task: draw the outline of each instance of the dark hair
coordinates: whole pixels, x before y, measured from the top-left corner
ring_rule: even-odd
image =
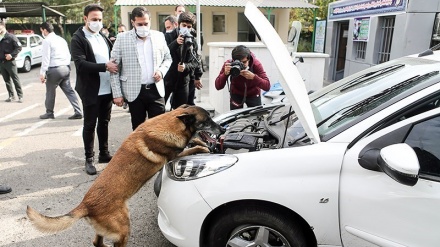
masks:
[[[55,30],[54,29],[53,25],[49,22],[43,22],[40,26],[41,29],[46,30],[50,33],[51,33]]]
[[[174,15],[170,15],[168,16],[164,19],[164,23],[166,21],[170,21],[171,23],[172,24],[177,23],[177,19]]]
[[[135,21],[135,17],[145,17],[143,16],[148,15],[150,18],[150,12],[145,7],[141,6],[142,7],[137,7],[132,10],[131,16],[131,20]]]
[[[177,11],[178,8],[181,7],[185,8],[185,6],[183,5],[178,5],[175,7],[175,11]]]
[[[196,23],[196,18],[194,14],[190,12],[182,12],[179,16],[178,23],[180,26],[180,23],[185,22],[185,23],[189,23],[193,25],[197,24]]]
[[[237,45],[232,51],[232,59],[235,60],[242,60],[244,58],[249,58],[251,54],[250,49],[243,45]]]
[[[98,10],[102,12],[103,12],[104,9],[99,5],[97,4],[91,4],[87,5],[84,9],[84,16],[88,16],[88,15],[91,11],[95,11]]]

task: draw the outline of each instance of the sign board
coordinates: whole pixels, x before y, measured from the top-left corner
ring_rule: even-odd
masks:
[[[345,1],[338,1],[330,3],[328,7],[328,20],[331,21],[345,19],[349,19],[352,17],[362,16],[383,15],[394,15],[398,13],[403,13],[406,11],[407,1],[409,0],[347,0]]]
[[[324,53],[325,40],[326,30],[326,25],[327,21],[325,20],[320,20],[316,21],[316,28],[314,46],[314,52],[317,52]]]
[[[353,38],[353,41],[362,41],[367,42],[369,37],[370,17],[363,17],[359,18],[354,18]]]

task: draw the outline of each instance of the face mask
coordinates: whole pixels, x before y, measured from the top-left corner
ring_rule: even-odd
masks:
[[[98,32],[102,29],[103,25],[102,22],[96,21],[87,22],[89,23],[89,28],[93,33],[97,33]]]
[[[150,27],[148,26],[139,26],[141,27],[136,27],[136,32],[138,36],[144,38],[142,37],[147,37],[149,35]]]
[[[180,27],[179,30],[180,35],[186,36],[184,35],[189,34],[189,31],[187,27]]]
[[[166,33],[170,33],[174,31],[172,30],[167,30]]]

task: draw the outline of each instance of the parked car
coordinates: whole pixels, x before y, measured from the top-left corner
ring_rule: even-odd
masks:
[[[244,14],[253,25],[272,55],[283,77],[280,81],[288,99],[276,104],[233,111],[216,117],[215,121],[227,129],[220,137],[203,133],[199,136],[208,143],[213,153],[183,157],[169,162],[164,168],[158,203],[158,225],[166,238],[178,247],[266,246],[438,246],[440,242],[440,125],[440,52],[431,52],[404,57],[380,64],[345,78],[309,95],[283,43],[262,13],[253,4],[247,3]]]
[[[21,71],[25,72],[29,72],[32,66],[37,64],[41,64],[42,60],[42,43],[43,39],[40,35],[34,34],[17,34],[16,36],[20,42],[22,46],[22,50],[18,55],[16,59],[17,68]]]

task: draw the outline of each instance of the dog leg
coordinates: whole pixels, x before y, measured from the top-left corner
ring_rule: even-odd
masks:
[[[177,157],[181,157],[198,153],[208,153],[211,151],[206,147],[202,147],[204,146],[197,145],[197,146],[183,150]]]
[[[103,239],[104,239],[103,236],[101,236],[97,234],[96,234],[94,242],[93,240],[93,245],[96,247],[109,247],[109,246],[104,244]]]
[[[191,143],[202,146],[207,147],[208,147],[206,143],[197,137],[193,138],[190,142]]]

